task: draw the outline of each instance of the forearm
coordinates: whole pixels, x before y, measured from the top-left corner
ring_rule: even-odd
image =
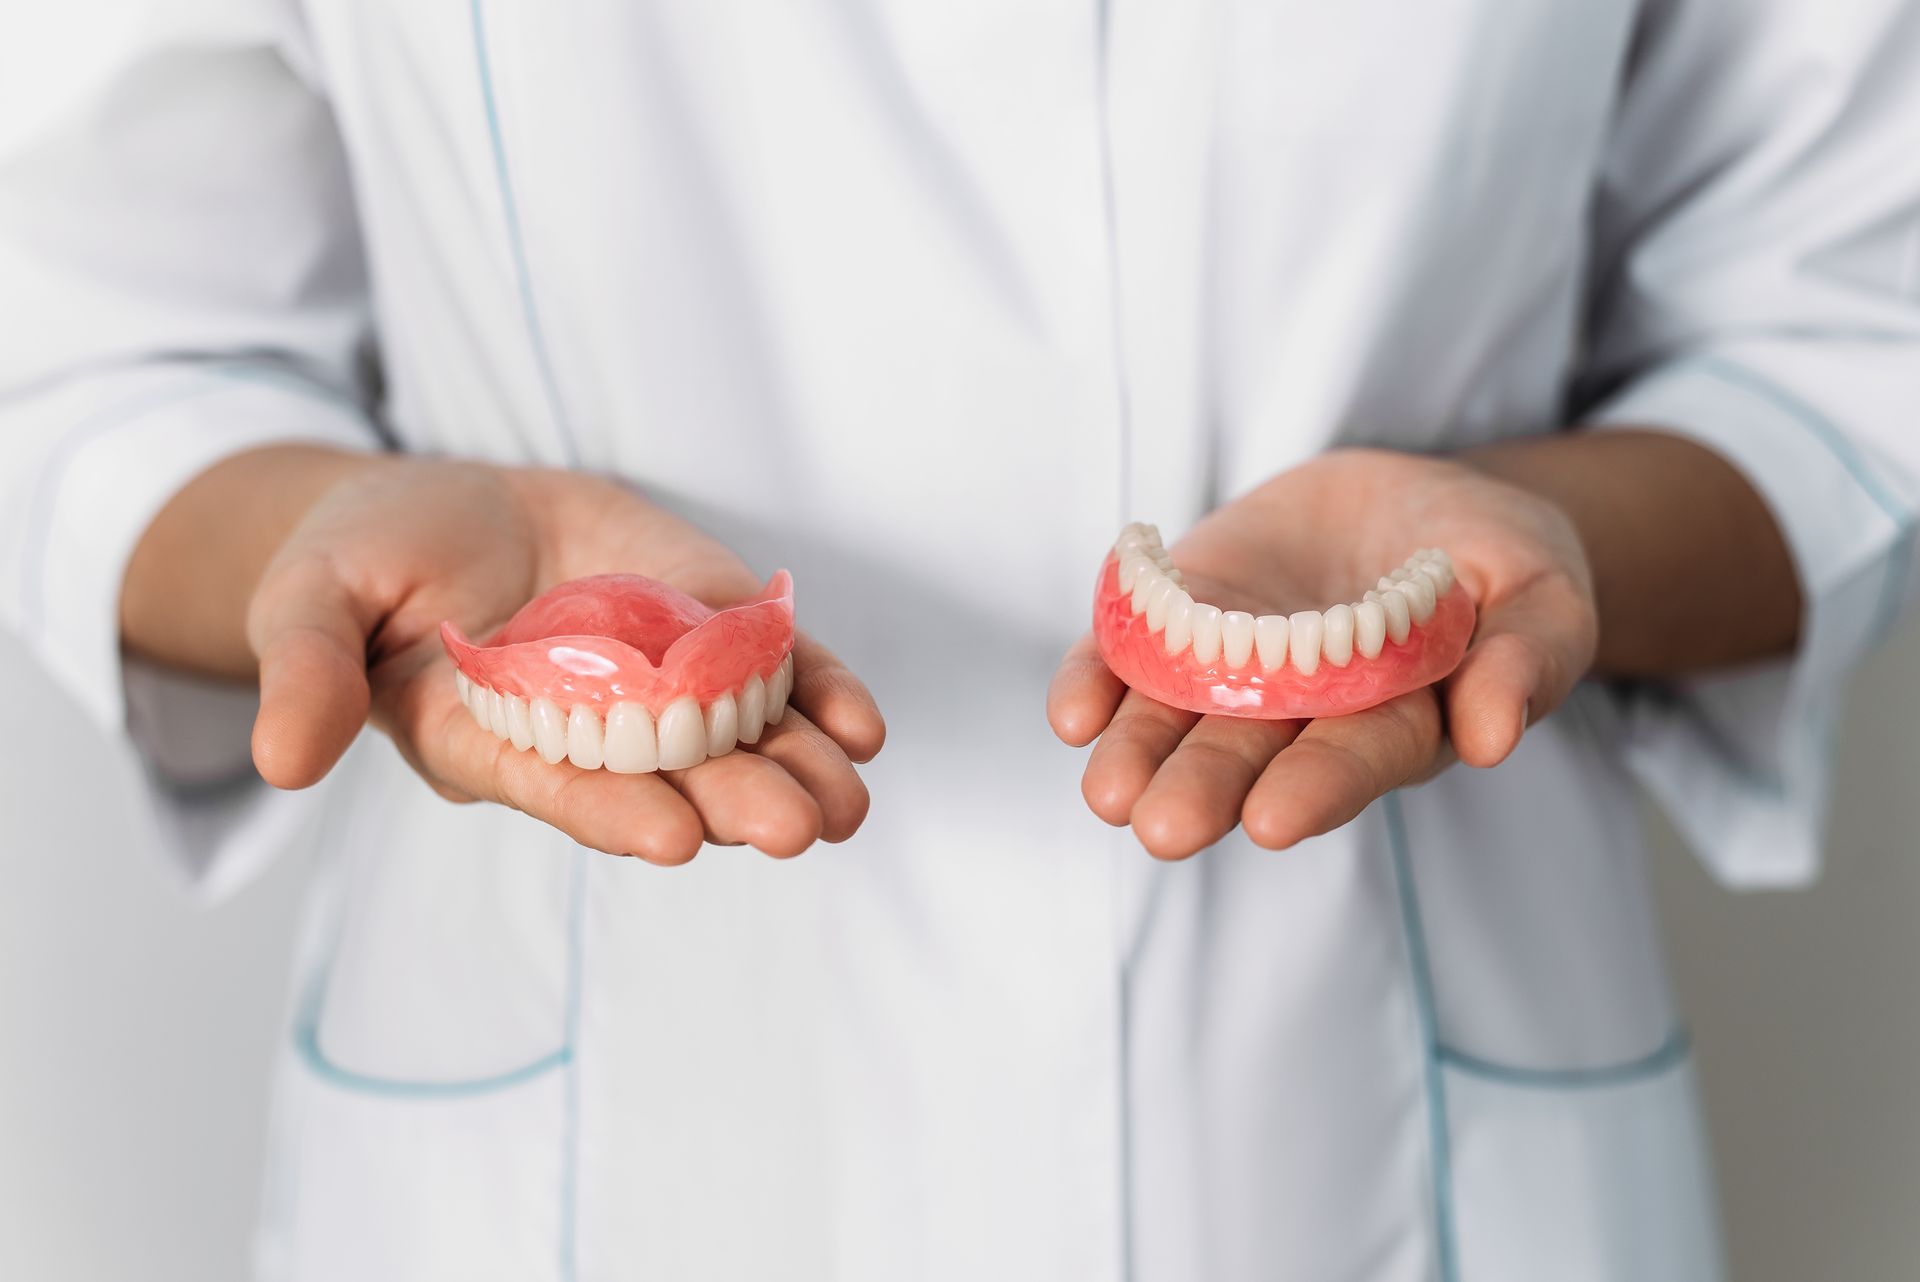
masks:
[[[1553,501],[1567,513],[1580,535],[1592,567],[1599,620],[1598,674],[1624,677],[1669,675],[1777,657],[1791,652],[1797,642],[1802,608],[1800,589],[1789,551],[1768,506],[1739,472],[1717,454],[1687,439],[1653,430],[1609,430],[1524,439],[1470,450],[1461,458],[1481,471]]]
[[[268,446],[227,458],[197,477],[171,499],[147,529],[129,561],[120,599],[121,644],[130,652],[173,667],[210,675],[251,678],[256,664],[246,636],[247,607],[262,572],[294,526],[327,490],[344,478],[381,461],[378,457],[307,445]]]

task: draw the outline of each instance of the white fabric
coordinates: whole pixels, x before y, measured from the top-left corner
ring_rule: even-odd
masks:
[[[252,0],[113,7],[100,0],[0,18],[0,175],[0,568],[3,609],[88,712],[199,781],[146,799],[205,873],[229,881],[297,832],[331,854],[282,1083],[261,1272],[267,1278],[1305,1279],[1358,1282],[1540,1275],[1540,1223],[1578,1258],[1554,1277],[1711,1277],[1718,1269],[1710,1210],[1621,760],[1688,764],[1664,795],[1706,854],[1736,878],[1800,876],[1820,825],[1823,709],[1868,640],[1854,584],[1902,576],[1899,503],[1911,501],[1915,174],[1896,161],[1920,101],[1914,4],[1395,2],[967,4],[296,5]],[[213,458],[279,438],[588,466],[627,475],[769,568],[794,569],[803,617],[870,680],[891,721],[862,835],[786,864],[719,850],[674,873],[588,856],[521,818],[441,803],[370,737],[331,781],[339,804],[212,788],[233,708],[128,688],[112,636],[119,573],[146,517]],[[1039,709],[1051,663],[1080,627],[1098,553],[1124,518],[1181,525],[1288,464],[1342,441],[1437,449],[1557,426],[1573,389],[1591,418],[1656,422],[1725,450],[1775,502],[1810,588],[1809,643],[1790,674],[1705,681],[1619,715],[1595,696],[1536,730],[1509,767],[1450,774],[1285,857],[1231,839],[1197,861],[1161,867],[1089,816]],[[377,322],[380,394],[363,358]]]

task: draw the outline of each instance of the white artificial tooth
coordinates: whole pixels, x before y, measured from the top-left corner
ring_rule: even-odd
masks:
[[[1145,616],[1149,631],[1158,631],[1166,627],[1170,598],[1181,589],[1163,573],[1150,588],[1147,595]]]
[[[708,704],[704,711],[704,721],[707,739],[706,752],[708,757],[717,757],[732,752],[738,740],[739,719],[737,701],[731,692],[719,696]]]
[[[1311,676],[1319,666],[1324,629],[1324,616],[1318,611],[1302,611],[1289,615],[1289,656],[1295,669],[1303,676]]]
[[[463,704],[470,705],[473,687],[473,683],[465,673],[456,668],[455,673],[457,694]]]
[[[1191,644],[1195,662],[1210,665],[1220,657],[1223,637],[1222,624],[1223,614],[1217,607],[1203,603],[1195,603],[1188,611],[1192,637]]]
[[[466,702],[471,716],[481,729],[491,732],[489,713],[488,688],[477,683],[470,684]]]
[[[769,726],[777,725],[784,714],[786,703],[786,694],[782,687],[783,674],[781,668],[777,667],[765,676],[766,698],[765,724]]]
[[[599,715],[588,705],[575,704],[568,715],[567,728],[568,759],[577,767],[588,770],[600,769],[604,760],[604,729]]]
[[[1255,644],[1262,669],[1269,672],[1280,668],[1286,661],[1289,639],[1289,619],[1283,615],[1262,615],[1255,620],[1254,629]]]
[[[765,727],[767,692],[765,682],[758,674],[753,674],[742,686],[737,704],[738,718],[738,736],[740,741],[749,744],[757,743]]]
[[[506,710],[510,741],[517,750],[524,750],[533,746],[533,732],[527,699],[514,695],[507,701]]]
[[[1139,569],[1134,583],[1131,607],[1133,614],[1139,614],[1145,611],[1149,596],[1155,584],[1166,577],[1156,566],[1150,563]]]
[[[1131,552],[1120,560],[1117,573],[1120,591],[1131,593],[1142,569],[1152,565],[1146,558]]]
[[[1354,621],[1354,649],[1362,659],[1373,659],[1378,657],[1383,649],[1386,632],[1386,615],[1384,606],[1370,593],[1368,599],[1352,606]]]
[[[1166,571],[1166,576],[1178,586],[1184,587],[1185,580],[1183,574],[1176,566]]]
[[[1352,660],[1354,640],[1355,624],[1353,611],[1350,605],[1343,603],[1330,606],[1322,615],[1323,625],[1322,651],[1325,659],[1335,667],[1345,667]]]
[[[652,716],[644,705],[631,702],[621,702],[613,705],[606,718],[603,743],[603,764],[607,770],[617,773],[630,774],[651,772],[659,767],[659,747]]]
[[[532,701],[529,711],[532,724],[533,744],[541,759],[549,764],[555,764],[566,757],[568,751],[567,716],[552,700],[542,698]]]
[[[1437,593],[1443,595],[1452,587],[1456,579],[1452,563],[1445,553],[1436,549],[1424,564],[1424,572],[1434,580]]]
[[[1121,537],[1137,537],[1141,538],[1156,537],[1157,533],[1154,526],[1148,523],[1135,521],[1129,523],[1122,528]]]
[[[1436,598],[1431,581],[1423,575],[1416,574],[1407,580],[1397,585],[1397,590],[1407,597],[1412,622],[1416,625],[1424,624],[1434,610]]]
[[[1192,621],[1191,612],[1195,605],[1192,597],[1182,590],[1175,589],[1168,597],[1165,609],[1165,627],[1164,640],[1166,651],[1170,656],[1177,655],[1187,647],[1192,638]]]
[[[1430,586],[1437,598],[1445,593],[1447,584],[1442,571],[1434,562],[1423,562],[1420,568],[1419,574]]]
[[[698,764],[707,757],[707,732],[704,718],[698,703],[690,697],[682,697],[671,702],[661,713],[658,720],[659,768],[663,770],[685,769]]]
[[[1221,628],[1224,660],[1229,667],[1238,668],[1246,665],[1253,654],[1256,623],[1253,615],[1240,611],[1226,611],[1221,616]]]
[[[790,652],[768,682],[768,688],[766,722],[770,725],[779,725],[789,704],[793,681],[793,659]]]
[[[1384,609],[1387,639],[1396,645],[1404,643],[1409,635],[1411,622],[1407,597],[1396,589],[1389,588],[1367,594],[1369,599],[1376,602]]]
[[[496,689],[489,688],[487,694],[487,717],[488,727],[495,736],[503,740],[508,738],[509,732],[507,710],[507,699]]]

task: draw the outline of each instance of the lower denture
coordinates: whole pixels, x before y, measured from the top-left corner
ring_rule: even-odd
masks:
[[[630,773],[683,769],[760,740],[767,726],[781,723],[792,688],[793,611],[791,578],[782,570],[750,601],[717,611],[665,584],[636,575],[603,575],[566,582],[528,603],[484,644],[474,644],[451,621],[442,623],[442,641],[455,663],[458,695],[482,729],[553,764],[566,759],[578,768]]]
[[[1357,712],[1442,679],[1459,664],[1474,628],[1476,612],[1443,550],[1420,550],[1356,601],[1311,611],[1255,617],[1193,600],[1153,526],[1133,525],[1126,528],[1103,562],[1095,594],[1093,628],[1104,660],[1125,684],[1165,704],[1191,711],[1265,719],[1299,719]]]

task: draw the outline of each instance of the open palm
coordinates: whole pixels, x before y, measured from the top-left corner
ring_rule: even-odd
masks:
[[[260,663],[261,708],[254,735],[255,762],[269,783],[302,787],[320,779],[370,718],[428,783],[449,799],[498,801],[541,818],[589,847],[670,864],[693,858],[703,840],[753,846],[780,857],[852,834],[865,816],[868,795],[852,765],[878,752],[885,728],[868,692],[826,649],[802,634],[796,637],[793,712],[752,746],[683,770],[632,776],[545,762],[480,730],[460,703],[437,627],[449,618],[474,635],[486,635],[539,592],[573,577],[619,571],[646,574],[718,607],[751,596],[760,582],[727,548],[616,483],[579,474],[442,461],[393,460],[342,483],[306,514],[265,572],[249,609],[248,636]]]
[[[1209,515],[1172,549],[1194,599],[1255,614],[1286,613],[1349,600],[1417,548],[1436,545],[1447,550],[1480,615],[1474,637],[1460,667],[1446,681],[1351,715],[1307,721],[1264,721],[1181,711],[1127,688],[1107,669],[1090,634],[1070,649],[1049,690],[1048,716],[1058,736],[1076,747],[1097,740],[1082,781],[1087,804],[1109,824],[1130,824],[1149,851],[1165,859],[1190,856],[1243,823],[1253,841],[1275,850],[1340,826],[1394,787],[1426,777],[1455,759],[1490,767],[1509,755],[1529,722],[1556,707],[1592,662],[1597,632],[1591,577],[1579,539],[1561,511],[1543,500],[1452,461],[1373,450],[1333,452],[1280,475]]]

